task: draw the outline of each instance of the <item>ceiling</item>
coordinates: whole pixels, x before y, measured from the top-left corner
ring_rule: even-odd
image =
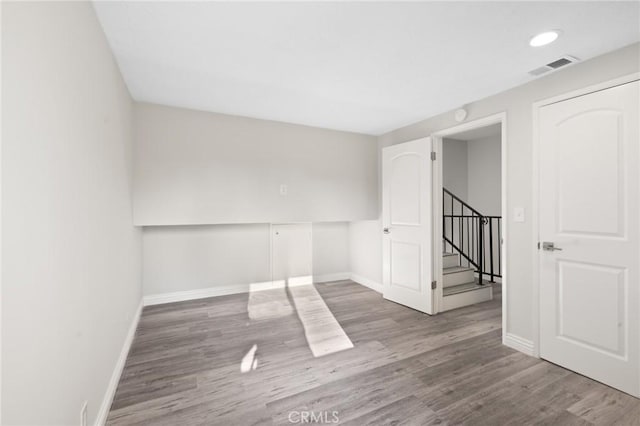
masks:
[[[95,8],[132,96],[140,101],[377,135],[533,80],[527,72],[567,54],[585,60],[640,40],[640,2],[424,2],[420,3],[368,2],[271,3],[267,2],[96,2]],[[531,36],[548,29],[561,29],[564,33],[554,44],[534,49],[527,44]]]

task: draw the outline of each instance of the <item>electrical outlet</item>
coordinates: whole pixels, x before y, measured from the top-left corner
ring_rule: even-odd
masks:
[[[87,408],[88,402],[86,401],[84,401],[80,413],[80,425],[83,426],[87,426]]]
[[[281,184],[280,187],[280,195],[285,196],[287,195],[288,189],[286,184]]]

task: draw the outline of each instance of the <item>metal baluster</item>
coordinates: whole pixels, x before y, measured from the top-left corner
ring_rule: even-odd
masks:
[[[475,226],[476,228],[475,219],[475,215],[476,214],[472,213],[471,222],[472,229],[471,230],[471,240],[475,242]],[[471,254],[471,258],[473,262],[477,263],[475,253],[475,244],[471,244],[471,251],[470,249]]]
[[[484,284],[484,275],[490,276],[490,282],[495,282],[495,277],[502,277],[502,261],[501,257],[502,247],[501,216],[484,216],[443,187],[443,204],[452,207],[450,212],[443,211],[443,223],[442,227],[445,249],[449,247],[458,252],[468,267],[473,267],[479,276],[479,283]],[[489,240],[487,240],[485,227],[488,223]],[[451,200],[450,204],[446,198],[448,194]],[[457,227],[458,233],[457,237],[454,233]],[[498,242],[496,246],[494,242],[496,236]],[[487,250],[490,251],[487,257]],[[493,252],[498,249],[498,253]],[[493,229],[497,226],[497,230]]]
[[[461,214],[459,220],[460,227],[459,230],[459,247],[461,247],[464,251],[464,208],[461,204]]]
[[[493,284],[494,280],[494,270],[493,249],[493,218],[489,218],[489,243],[490,265],[490,271],[491,281]]]
[[[453,195],[450,194],[451,200],[451,237],[450,241],[453,243],[454,242],[454,238],[453,234],[454,230],[454,217],[453,219],[454,211],[454,200]]]
[[[483,229],[484,225],[483,221],[483,217],[479,217],[478,222],[478,245],[479,243],[478,250],[478,254],[479,262],[478,260],[479,278],[479,284],[483,285],[483,271],[484,267],[483,262],[484,240],[484,236]]]

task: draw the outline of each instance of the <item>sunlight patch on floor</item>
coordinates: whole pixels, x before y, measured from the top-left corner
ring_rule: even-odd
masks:
[[[292,286],[290,278],[289,291],[293,299],[294,304],[300,320],[304,327],[306,339],[315,358],[348,349],[353,348],[353,344],[336,319],[313,284],[303,285],[299,284],[305,280],[296,280]]]
[[[293,308],[290,303],[288,298],[284,280],[277,281],[251,284],[247,308],[248,312],[249,318],[253,320],[260,320],[273,319],[287,316],[293,314]]]
[[[246,373],[253,370],[256,370],[258,364],[258,360],[256,356],[257,345],[255,343],[250,350],[245,354],[241,362],[241,366],[240,367],[241,373]]]

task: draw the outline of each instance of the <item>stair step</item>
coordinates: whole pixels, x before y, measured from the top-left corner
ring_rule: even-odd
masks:
[[[466,267],[456,266],[457,267],[443,268],[443,287],[445,288],[467,283],[475,281],[474,270]]]
[[[453,266],[455,267],[444,268],[443,271],[444,274],[450,274],[467,271],[473,271],[473,269],[467,267],[461,266]]]
[[[448,296],[454,294],[463,293],[463,292],[479,290],[486,288],[488,284],[484,285],[481,285],[476,281],[470,282],[461,284],[454,286],[443,288],[443,295]]]
[[[443,289],[443,302],[442,311],[446,311],[466,306],[491,300],[493,299],[493,288],[491,284],[480,285],[476,282],[469,282],[456,286]]]
[[[459,266],[459,255],[456,253],[445,253],[447,252],[443,253],[443,269],[453,267]]]

